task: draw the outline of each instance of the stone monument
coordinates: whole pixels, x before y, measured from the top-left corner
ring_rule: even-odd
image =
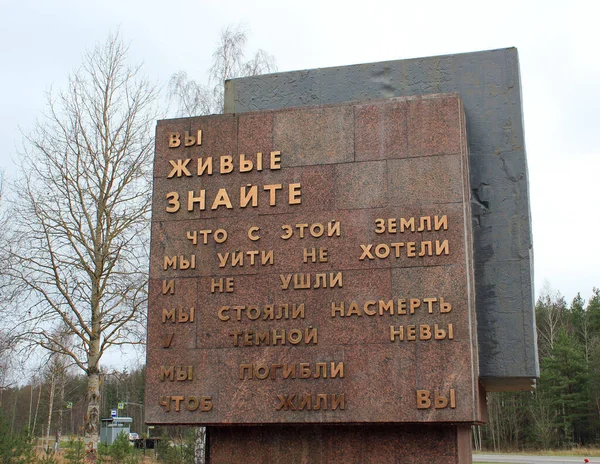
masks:
[[[309,77],[309,70],[304,77],[281,74],[228,82],[226,109],[230,114],[159,121],[156,133],[147,352],[146,421],[157,424],[199,424],[209,426],[209,462],[358,462],[471,463],[470,426],[485,421],[485,388],[524,388],[536,377],[537,361],[523,353],[517,364],[482,378],[480,370],[489,369],[488,353],[478,347],[477,319],[481,322],[479,253],[489,245],[478,244],[477,228],[496,228],[495,222],[472,221],[482,214],[476,202],[492,207],[495,185],[473,183],[473,142],[463,92],[446,89],[396,96],[368,93],[368,79],[360,98],[350,95],[326,102],[321,96],[347,85]],[[503,345],[479,329],[480,346]],[[338,73],[361,87],[356,75],[342,67]],[[318,100],[310,99],[309,86],[320,87]],[[286,84],[300,85],[295,92],[287,93]],[[521,319],[522,333],[534,327]],[[257,102],[269,102],[270,107],[252,107]],[[531,319],[532,306],[521,310]],[[489,307],[490,295],[482,297]]]

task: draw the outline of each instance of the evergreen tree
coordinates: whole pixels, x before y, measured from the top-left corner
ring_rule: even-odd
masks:
[[[549,356],[544,359],[542,363],[543,368],[539,387],[541,391],[548,392],[552,397],[554,406],[557,412],[555,423],[562,444],[567,445],[581,442],[582,433],[582,426],[585,422],[587,415],[587,386],[588,378],[583,348],[575,337],[569,336],[565,328],[559,329],[552,351]]]
[[[83,439],[77,438],[69,441],[64,457],[68,464],[84,464],[85,458],[85,445]]]
[[[112,459],[112,464],[134,464],[138,462],[138,458],[134,451],[134,450],[128,439],[128,435],[122,432],[117,437],[110,447],[109,450],[109,455]]]
[[[35,460],[35,456],[33,444],[33,437],[25,427],[20,433],[13,433],[8,421],[5,417],[2,408],[0,408],[0,464],[32,464]]]
[[[595,333],[600,334],[600,288],[593,287],[593,296],[589,300],[586,310],[589,315],[593,329],[595,330]]]

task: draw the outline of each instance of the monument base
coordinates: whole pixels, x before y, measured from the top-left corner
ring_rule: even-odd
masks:
[[[370,425],[316,426],[312,425],[292,426],[279,425],[265,426],[208,427],[208,440],[208,464],[254,463],[269,464],[287,463],[326,464],[334,463],[379,464],[391,463],[396,464],[472,464],[471,425],[440,425],[404,424],[402,425]]]

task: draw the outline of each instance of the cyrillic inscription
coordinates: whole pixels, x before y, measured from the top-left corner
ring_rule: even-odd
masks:
[[[234,331],[229,333],[233,340],[233,345],[237,347],[240,346],[273,346],[290,344],[295,345],[302,344],[306,345],[313,344],[317,344],[318,340],[318,333],[317,328],[309,327],[304,329],[275,329],[264,331]]]
[[[207,175],[212,175],[213,173],[224,174],[229,174],[236,171],[242,173],[254,171],[260,172],[264,169],[269,170],[277,170],[281,169],[281,155],[280,151],[273,151],[265,156],[262,152],[258,152],[253,160],[248,157],[244,154],[239,154],[238,156],[224,155],[217,158],[212,156],[204,157],[169,160],[169,163],[172,169],[166,178],[170,179],[176,177],[187,177]],[[180,133],[171,133],[169,141],[169,148],[175,148],[181,146],[180,139]],[[201,141],[201,131],[198,131],[198,137],[195,139],[186,132],[186,140],[193,140],[195,142],[184,146],[202,145],[195,140]]]
[[[187,191],[183,198],[179,192],[173,191],[167,193],[165,198],[167,205],[164,210],[169,213],[178,213],[182,208],[182,203],[188,212],[211,210],[218,210],[222,207],[226,209],[233,209],[234,205],[239,208],[254,207],[259,207],[259,200],[266,203],[270,206],[277,206],[277,200],[281,201],[281,196],[284,195],[289,205],[301,204],[301,184],[296,183],[285,185],[281,184],[249,185],[240,187],[239,191],[224,188],[209,192],[205,189]],[[287,192],[287,196],[281,192]]]
[[[163,336],[163,348],[167,349],[170,348],[171,345],[175,334],[174,333],[170,333]]]
[[[198,129],[195,136],[190,133],[191,132],[185,131],[184,134],[184,147],[190,147],[195,145],[200,146],[202,143],[202,130]],[[181,146],[181,133],[177,132],[170,132],[168,135],[168,148],[176,148]]]
[[[185,410],[192,412],[195,411],[200,410],[200,412],[207,412],[213,409],[212,396],[204,396],[198,397],[194,396],[174,395],[160,396],[159,405],[163,406],[166,412],[180,412],[183,406]]]
[[[232,293],[234,290],[234,278],[212,278],[211,280],[210,293]]]
[[[454,332],[453,323],[446,324],[448,325],[436,324],[430,325],[430,324],[390,326],[390,342],[401,341],[399,342],[410,341],[446,340],[454,340]]]
[[[172,382],[177,381],[193,381],[193,366],[160,366],[160,373],[159,377],[161,382],[167,380]]]
[[[341,237],[341,225],[339,221],[333,221],[333,220],[325,225],[318,223],[311,224],[307,223],[299,223],[292,225],[285,224],[281,226],[283,232],[281,236],[282,239],[287,240],[295,236],[301,239],[308,237],[318,238],[325,237]]]
[[[223,306],[219,308],[217,313],[219,320],[224,321],[237,320],[235,321],[250,320],[254,321],[257,320],[266,321],[294,319],[305,319],[305,303],[298,304],[294,303],[282,303],[284,304],[257,306],[259,305],[243,305]]]
[[[341,287],[343,286],[343,276],[342,272],[331,272],[327,273],[317,273],[315,276],[308,273],[286,274],[280,274],[281,289],[286,290],[291,289],[296,290],[303,289],[319,289]]]
[[[409,218],[387,218],[389,219],[379,218],[375,220],[375,233],[380,234],[386,233],[395,234],[395,233],[433,231],[448,230],[448,219],[447,215],[437,216],[437,215],[432,218],[431,216],[422,216],[418,218],[413,217]]]
[[[210,236],[213,242],[219,244],[223,243],[227,240],[228,234],[226,230],[222,229],[218,229],[214,231],[209,229],[199,230],[187,231],[186,236],[194,245],[198,244],[199,235],[201,240],[200,243],[205,245],[209,243],[209,238]]]
[[[318,363],[294,363],[274,364],[250,363],[240,364],[240,380],[249,380],[256,379],[260,380],[271,379],[315,379],[320,378],[325,379],[344,378],[344,362],[320,362]]]
[[[425,312],[429,314],[444,314],[452,311],[452,305],[442,297],[428,297],[424,298],[401,298],[390,300],[370,300],[363,302],[331,302],[331,317],[370,316],[378,316],[411,315],[417,312]]]
[[[180,269],[178,270],[196,269],[196,256],[194,255],[186,256],[180,255],[171,257],[165,256],[163,260],[163,270],[167,270],[171,269],[175,270]]]
[[[274,250],[250,250],[248,251],[240,251],[226,252],[222,253],[218,252],[217,256],[220,268],[229,267],[260,266],[274,265]]]
[[[162,324],[169,322],[174,323],[194,323],[195,310],[194,308],[190,308],[187,310],[183,308],[179,308],[165,309],[163,307],[162,314]]]
[[[434,256],[449,255],[449,241],[446,239],[442,241],[438,240],[433,241],[409,242],[401,242],[373,244],[360,244],[361,254],[359,260],[365,260],[385,259],[389,257],[396,258],[400,258],[404,256],[411,258],[427,256]]]
[[[433,407],[435,409],[443,409],[445,408],[456,409],[456,390],[451,388],[447,394],[442,394],[434,389],[433,396],[430,390],[416,390],[416,401],[417,409],[429,409]]]
[[[291,394],[277,395],[277,399],[279,402],[276,408],[277,411],[298,411],[305,410],[309,411],[330,410],[345,410],[345,394],[303,394],[293,393]]]
[[[168,295],[173,295],[175,290],[175,281],[173,280],[163,280],[162,283],[162,293],[163,295],[170,294]]]

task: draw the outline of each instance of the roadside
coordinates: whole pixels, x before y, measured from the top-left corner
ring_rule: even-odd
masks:
[[[473,454],[473,462],[476,462],[480,464],[512,464],[572,464],[576,463],[583,464],[600,464],[600,457],[565,456],[542,456],[528,455],[506,454],[478,454]]]

